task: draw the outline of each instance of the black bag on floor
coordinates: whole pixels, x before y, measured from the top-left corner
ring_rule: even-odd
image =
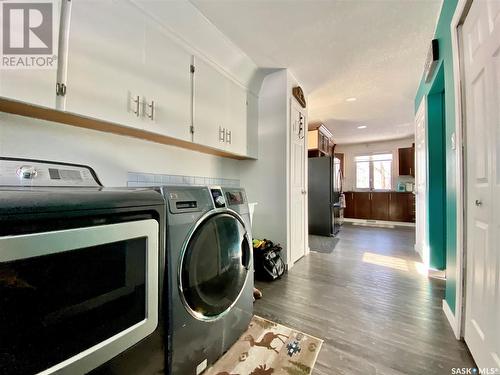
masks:
[[[281,257],[280,253],[282,249],[280,245],[274,245],[270,240],[263,240],[264,242],[258,247],[253,248],[254,261],[255,277],[260,280],[267,281],[273,281],[279,278],[284,274],[286,267]]]

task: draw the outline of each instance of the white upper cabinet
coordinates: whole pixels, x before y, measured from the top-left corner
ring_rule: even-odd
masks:
[[[52,4],[52,51],[46,55],[32,55],[45,57],[44,61],[39,60],[45,68],[39,69],[32,66],[24,68],[17,67],[9,69],[0,68],[0,96],[11,99],[51,108],[55,108],[56,98],[57,63],[59,32],[59,27],[61,8],[61,0],[55,0]],[[46,47],[50,49],[50,43],[42,37],[33,36],[28,39],[29,47]],[[10,13],[11,15],[11,22],[15,22],[15,17],[26,16],[27,9],[21,9]],[[39,11],[42,18],[41,22],[49,22],[49,19],[44,11]],[[30,58],[31,56],[27,53],[26,58],[21,60],[28,64],[33,66],[33,62]],[[20,55],[9,55],[17,62],[18,67]],[[27,48],[24,44],[14,46],[16,47]],[[26,30],[21,29],[17,32],[22,33]],[[36,15],[36,13],[31,13],[30,16]],[[50,67],[50,61],[52,61],[52,67]],[[16,23],[21,26],[21,22]]]
[[[229,88],[230,84],[229,80],[214,68],[201,59],[195,59],[194,87],[194,142],[215,148],[226,149],[226,128],[229,122],[228,111]]]
[[[246,125],[247,137],[247,150],[246,155],[253,158],[258,158],[258,119],[259,115],[258,104],[258,97],[251,93],[248,93],[247,98],[247,121]]]
[[[246,98],[247,91],[225,76],[213,67],[201,59],[196,59],[195,63],[194,84],[194,142],[245,156],[247,149],[246,144],[247,136],[246,132],[247,110]]]
[[[249,60],[240,69],[234,66],[234,56],[241,58],[242,52],[236,50],[189,2],[109,0],[54,0],[53,17],[53,51],[57,58],[53,69],[0,69],[0,96],[75,114],[186,141],[193,141],[201,145],[244,156],[248,154],[247,121],[255,103],[247,104],[248,90],[229,77],[237,76],[236,80],[243,83],[255,69]],[[216,59],[207,54],[204,50],[214,52]],[[56,94],[56,85],[63,90]],[[204,56],[194,58],[193,53]],[[194,73],[190,70],[193,63]]]
[[[230,82],[229,89],[228,115],[228,119],[226,127],[226,133],[230,132],[228,137],[226,134],[226,147],[227,151],[241,155],[247,155],[247,91],[243,88],[233,82]]]
[[[146,121],[144,117],[144,92],[141,80],[143,75],[148,73],[144,71],[145,18],[136,8],[127,1],[97,0],[76,0],[71,2],[71,17],[68,42],[68,52],[66,84],[67,88],[64,109],[70,112],[141,129]]]
[[[145,130],[183,140],[191,140],[191,108],[192,104],[191,69],[192,55],[179,45],[173,42],[155,22],[150,21],[146,24],[145,49],[145,65],[141,77],[145,99],[144,108],[146,117]]]

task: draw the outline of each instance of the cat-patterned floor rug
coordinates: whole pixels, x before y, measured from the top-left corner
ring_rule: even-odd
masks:
[[[218,360],[214,365],[206,370],[202,375],[306,375],[311,374],[323,341],[317,338],[257,316],[254,316],[247,330],[225,355]]]

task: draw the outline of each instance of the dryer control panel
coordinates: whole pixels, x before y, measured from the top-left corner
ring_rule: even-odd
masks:
[[[102,187],[94,171],[88,166],[27,159],[0,158],[0,186],[7,186],[56,187]]]
[[[212,197],[214,202],[215,208],[222,208],[226,207],[226,203],[222,191],[220,187],[214,187],[210,189]]]

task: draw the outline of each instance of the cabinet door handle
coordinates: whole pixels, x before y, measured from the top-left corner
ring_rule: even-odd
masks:
[[[155,102],[152,100],[150,104],[148,104],[148,108],[150,109],[150,113],[147,114],[147,117],[151,120],[153,121],[154,120],[155,110]]]
[[[227,143],[231,144],[232,142],[232,131],[228,130],[226,132],[226,143]]]
[[[140,115],[140,96],[138,95],[133,99],[132,100],[134,104],[135,102],[135,110],[133,110],[133,112],[138,118]]]
[[[223,142],[225,141],[226,133],[226,129],[221,127],[220,125],[219,127],[219,142]]]

